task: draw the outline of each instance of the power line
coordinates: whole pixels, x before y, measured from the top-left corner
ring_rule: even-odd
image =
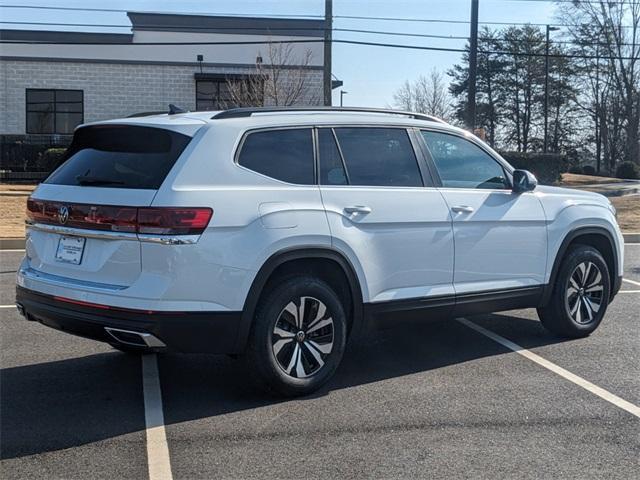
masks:
[[[427,34],[409,33],[385,31],[361,29],[337,28],[333,28],[333,32],[344,32],[385,35],[413,37],[464,40],[469,38],[466,36],[458,36]],[[29,21],[0,21],[0,24],[13,25],[55,26],[70,27],[114,28],[122,28],[131,29],[131,25],[111,24],[79,23],[36,22]],[[145,25],[145,29],[154,28],[162,28],[163,31],[184,31],[185,29],[192,30],[213,30],[211,27],[190,26],[188,27],[173,27],[162,25]],[[324,32],[326,29],[322,27],[295,27],[295,31],[307,31]],[[265,29],[271,31],[291,31],[292,27],[277,27]],[[242,30],[249,30],[264,31],[265,27],[242,27]],[[240,27],[216,27],[214,30],[238,30]]]
[[[340,32],[395,36],[421,38],[430,38],[448,40],[468,40],[469,36],[438,35],[375,30],[343,28],[334,28],[333,32]],[[122,28],[131,30],[131,25],[109,24],[83,23],[36,22],[26,21],[0,21],[0,24],[15,25],[51,26],[70,27],[113,28]],[[146,25],[145,28],[160,28],[164,31],[184,31],[184,27],[174,27],[162,25]],[[298,27],[294,29],[298,31],[323,32],[327,29],[323,27]],[[582,45],[574,41],[560,40],[553,40],[553,44],[580,46]],[[201,30],[208,31],[213,30],[209,27],[203,26],[189,26],[188,30]],[[485,37],[480,33],[479,40],[489,40],[494,39],[498,41],[504,41],[505,37]],[[519,39],[518,42],[536,45],[542,43],[536,40],[524,39]],[[291,30],[291,28],[285,27],[275,27],[267,29],[274,32]],[[216,27],[215,30],[228,31],[238,30],[238,27]],[[264,27],[243,27],[242,30],[248,30],[265,31]],[[604,46],[609,45],[604,42],[590,42],[590,45],[597,46],[597,45]],[[639,44],[627,43],[623,43],[618,44],[622,46],[636,46]]]
[[[300,44],[323,43],[324,39],[307,39],[303,40],[281,40],[271,41],[267,40],[257,41],[207,42],[138,42],[134,43],[128,42],[109,42],[109,46],[119,45],[126,46],[170,46],[209,45],[213,46],[238,45]],[[463,53],[468,50],[462,48],[458,48],[412,45],[342,39],[333,39],[332,43],[406,49],[432,51]],[[32,45],[36,44],[53,45],[105,45],[100,42],[88,42],[48,41],[44,42],[16,40],[0,40],[0,44],[25,44]],[[639,60],[635,57],[571,54],[549,53],[550,58],[574,58],[607,60],[605,59]],[[520,57],[545,57],[544,53],[491,50],[483,50],[479,49],[478,53],[486,54],[505,55]]]
[[[123,13],[138,13],[207,16],[224,16],[246,18],[245,14],[225,13],[170,11],[171,12],[138,11],[123,9],[118,9],[83,7],[65,7],[22,5],[0,5],[0,8],[25,9],[35,9],[69,11]],[[333,15],[333,19],[366,20],[429,23],[435,23],[468,25],[470,20],[460,20],[425,18],[373,16],[341,15]],[[275,14],[261,13],[252,15],[254,17],[279,18],[324,19],[324,15],[306,14]],[[480,25],[492,25],[523,26],[528,25],[545,27],[547,23],[515,22],[479,21]],[[500,1],[523,2],[527,1],[538,2],[548,2],[573,3],[574,0],[496,0]],[[553,23],[552,26],[565,27],[579,27],[584,25],[572,24]],[[615,1],[606,0],[606,3],[624,3],[620,0]],[[600,3],[595,1],[579,0],[585,3]],[[622,25],[621,28],[635,28],[630,25]]]

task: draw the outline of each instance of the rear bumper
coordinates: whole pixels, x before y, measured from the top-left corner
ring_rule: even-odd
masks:
[[[58,330],[87,338],[110,343],[119,343],[111,333],[121,331],[140,333],[151,341],[147,343],[157,350],[161,349],[187,353],[240,353],[241,348],[238,339],[242,318],[241,312],[182,312],[152,311],[125,309],[84,303],[43,294],[17,286],[16,292],[16,304],[26,318]],[[130,338],[125,335],[122,339]]]

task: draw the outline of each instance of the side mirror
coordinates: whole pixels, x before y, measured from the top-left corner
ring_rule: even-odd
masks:
[[[532,191],[535,189],[538,183],[536,177],[530,172],[526,170],[514,170],[513,175],[513,189],[512,189],[514,193],[520,193]]]

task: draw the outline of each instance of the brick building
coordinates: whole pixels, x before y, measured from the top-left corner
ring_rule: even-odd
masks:
[[[0,38],[8,43],[0,44],[0,135],[2,139],[2,169],[6,169],[10,161],[13,144],[64,145],[69,142],[69,135],[78,124],[151,111],[167,111],[169,102],[190,110],[210,110],[235,106],[228,88],[228,81],[238,81],[256,72],[256,63],[270,61],[269,46],[261,41],[290,41],[291,64],[305,62],[306,90],[297,103],[317,103],[322,100],[323,56],[323,21],[305,19],[206,16],[128,12],[132,27],[129,34],[15,30],[0,30]],[[215,42],[246,42],[234,45],[220,45]],[[272,103],[265,97],[264,104]],[[283,75],[284,87],[287,76]]]

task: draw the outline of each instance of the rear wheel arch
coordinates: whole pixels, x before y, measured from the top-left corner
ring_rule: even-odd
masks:
[[[618,284],[617,277],[619,276],[618,267],[618,253],[616,244],[613,236],[606,228],[600,227],[581,227],[569,232],[563,240],[555,256],[553,265],[548,283],[543,294],[542,305],[546,305],[549,300],[555,284],[564,256],[573,245],[586,245],[591,246],[598,250],[604,258],[609,270],[611,286],[611,299],[618,292],[614,286]]]
[[[242,323],[236,343],[236,351],[243,351],[246,344],[258,303],[263,294],[274,284],[273,280],[283,280],[297,275],[306,274],[316,275],[330,285],[343,300],[345,309],[350,322],[349,329],[350,335],[359,332],[362,325],[363,311],[363,300],[361,287],[357,276],[351,262],[340,253],[334,250],[326,248],[292,248],[275,253],[265,262],[255,277],[245,300],[242,315]]]

